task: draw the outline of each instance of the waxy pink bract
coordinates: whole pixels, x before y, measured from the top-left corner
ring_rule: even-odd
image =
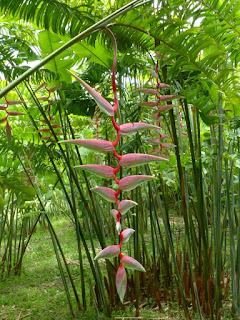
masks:
[[[164,148],[172,148],[176,147],[176,145],[172,143],[163,143],[160,145]]]
[[[158,90],[150,88],[141,88],[133,91],[136,92],[140,92],[145,93],[151,95],[156,95],[158,94]]]
[[[159,112],[163,112],[171,110],[173,107],[177,107],[179,105],[172,104],[168,104],[170,105],[166,105],[159,107],[158,108]]]
[[[90,86],[77,76],[71,72],[69,71],[68,71],[74,78],[78,80],[95,100],[99,108],[106,114],[110,116],[114,116],[114,110],[111,104],[105,99],[96,91]]]
[[[166,160],[166,159],[159,157],[151,155],[145,154],[125,154],[127,155],[123,155],[119,163],[122,167],[126,167],[130,168],[133,167],[147,164],[151,162],[167,161]]]
[[[146,175],[130,175],[132,176],[128,176],[120,180],[119,185],[119,189],[123,191],[129,191],[133,189],[142,183],[149,181],[154,179],[154,177]]]
[[[117,219],[118,211],[116,209],[112,209],[110,212],[113,217],[117,223]]]
[[[79,168],[85,170],[86,170],[104,178],[108,179],[110,178],[114,178],[114,169],[112,167],[105,165],[79,165],[74,167]]]
[[[116,192],[114,190],[107,187],[95,187],[91,189],[93,191],[99,195],[106,200],[110,202],[116,203],[114,202],[116,202]]]
[[[144,268],[138,261],[131,257],[127,256],[125,256],[123,255],[121,259],[121,264],[125,267],[129,269],[134,270],[145,272],[146,270]]]
[[[12,111],[9,112],[8,110],[7,113],[9,116],[12,116],[25,115],[26,115],[26,114],[22,112]]]
[[[12,101],[8,101],[7,104],[10,105],[14,105],[24,103],[24,101],[18,100],[10,100]]]
[[[0,123],[2,123],[6,122],[8,117],[5,117],[0,119]]]
[[[121,302],[123,303],[124,298],[127,286],[127,275],[125,269],[121,263],[120,265],[117,272],[116,277],[116,286],[119,297]]]
[[[131,200],[121,200],[118,206],[118,211],[123,215],[129,210],[133,207],[139,204]]]
[[[122,233],[123,241],[123,242],[127,242],[132,234],[136,231],[135,230],[130,228],[125,229]]]
[[[159,103],[155,101],[145,101],[143,102],[137,103],[137,105],[141,106],[145,106],[154,107],[158,105]]]
[[[153,128],[159,128],[156,126],[151,124],[143,123],[139,123],[135,122],[137,123],[127,123],[120,125],[120,129],[119,134],[122,135],[127,135],[135,132],[141,130]]]
[[[164,96],[160,96],[158,99],[161,101],[171,100],[177,98],[179,98],[179,96],[175,95],[162,95]]]
[[[94,260],[101,258],[108,259],[118,256],[120,252],[120,247],[117,245],[112,245],[108,247],[107,247],[100,252],[95,256]]]
[[[113,145],[112,142],[105,140],[84,139],[73,139],[71,140],[65,140],[58,142],[61,143],[68,143],[72,144],[79,145],[82,147],[84,147],[91,150],[101,152],[110,152],[115,150]]]

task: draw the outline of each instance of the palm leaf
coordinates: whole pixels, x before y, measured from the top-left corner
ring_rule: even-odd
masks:
[[[22,19],[26,21],[35,23],[38,27],[54,31],[52,32],[63,34],[68,33],[72,36],[74,36],[83,30],[95,23],[90,13],[86,10],[86,6],[80,6],[78,8],[74,8],[67,5],[56,0],[11,0],[7,1],[3,0],[0,0],[0,8],[3,14],[12,15],[16,19]],[[84,9],[80,12],[81,7]]]

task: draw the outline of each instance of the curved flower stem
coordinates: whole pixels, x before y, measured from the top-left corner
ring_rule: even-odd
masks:
[[[117,110],[118,106],[118,101],[116,85],[115,72],[116,68],[117,52],[117,43],[115,37],[110,29],[106,28],[103,28],[107,31],[111,38],[113,42],[114,46],[114,57],[113,61],[112,76],[112,85],[114,96],[114,114]]]
[[[115,142],[112,143],[114,147],[118,144],[120,136],[118,131],[117,136]]]
[[[115,73],[116,69],[117,53],[117,43],[115,37],[112,32],[112,31],[107,28],[103,29],[106,30],[110,36],[113,42],[114,46],[114,55],[112,71],[112,86],[114,97],[114,116],[111,117],[112,123],[117,133],[117,135],[116,140],[112,143],[114,147],[114,154],[118,161],[121,160],[122,156],[118,155],[116,151],[116,147],[119,141],[120,137],[119,130],[120,132],[120,126],[118,126],[115,120],[115,115],[118,109],[118,102],[117,91]],[[119,238],[120,258],[121,256],[121,248],[123,240],[123,238],[121,230],[121,214],[118,210],[117,217],[117,222],[120,226],[119,234]],[[114,178],[115,182],[119,185],[119,181],[116,176],[117,172],[120,170],[121,166],[119,164],[118,166],[114,171]],[[116,204],[118,207],[119,203],[118,197],[120,193],[120,188],[116,193]]]
[[[160,119],[160,111],[158,114],[159,122],[158,120],[159,132],[159,147],[160,153],[162,149],[161,140],[161,135],[160,130],[161,126]],[[158,94],[157,92],[158,105],[157,105],[158,107],[161,101],[161,95],[159,95],[159,90],[161,85],[158,77],[157,80],[157,86]],[[157,58],[156,66],[156,70],[155,70],[157,75],[158,75],[159,67],[159,61]]]

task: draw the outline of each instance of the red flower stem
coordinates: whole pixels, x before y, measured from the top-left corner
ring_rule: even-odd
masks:
[[[121,166],[119,164],[118,167],[114,169],[114,173],[116,173],[120,170]]]
[[[159,95],[160,83],[158,77],[157,79],[157,86],[158,94],[157,92],[158,106],[159,106],[161,99],[160,101],[161,96]],[[159,133],[159,141],[160,151],[162,150],[161,139],[161,133]],[[156,69],[156,74],[158,74],[159,64],[159,62],[157,58]],[[160,120],[158,123],[159,129],[160,131],[161,125]],[[158,114],[159,118],[160,116],[160,111]]]
[[[114,152],[115,157],[119,160],[123,157],[119,155],[118,155],[116,151],[117,150],[112,151]]]
[[[105,28],[112,40],[114,45],[114,55],[112,73],[112,86],[114,97],[114,108],[113,106],[114,115],[117,111],[118,105],[118,101],[116,84],[115,73],[116,69],[117,53],[117,43],[112,31],[107,28]],[[120,126],[118,126],[115,120],[115,116],[111,116],[113,126],[117,132],[117,136],[115,142],[113,142],[114,149],[114,153],[115,157],[119,160],[121,160],[122,156],[118,155],[116,151],[116,147],[119,141],[120,136],[119,132],[120,130]],[[114,171],[114,178],[115,182],[119,185],[119,181],[116,176],[116,173],[120,170],[121,166],[119,164],[118,166]],[[120,253],[120,258],[122,258],[121,248],[123,240],[122,232],[120,232],[119,239],[120,239],[119,243]],[[116,204],[118,207],[119,203],[118,197],[120,193],[120,188],[116,193]],[[121,214],[118,210],[117,220],[120,224],[121,226]]]
[[[122,245],[123,239],[122,232],[121,234],[120,232],[119,239],[120,237],[120,242],[119,244],[120,250]],[[120,259],[122,256],[121,251],[120,253]]]
[[[114,177],[115,182],[119,185],[119,181],[116,177],[116,174]]]
[[[118,131],[117,136],[115,142],[112,143],[114,147],[118,144],[120,136]]]
[[[116,68],[117,52],[117,43],[115,38],[111,30],[107,28],[104,29],[108,32],[108,33],[112,39],[114,46],[114,57],[113,61],[112,76],[112,85],[114,96],[114,114],[117,111],[118,105],[117,91],[116,87],[115,72]]]
[[[120,126],[118,126],[115,120],[114,116],[111,117],[112,123],[114,127],[117,132],[120,130]]]

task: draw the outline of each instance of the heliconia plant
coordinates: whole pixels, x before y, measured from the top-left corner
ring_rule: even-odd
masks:
[[[8,107],[11,106],[24,103],[24,101],[18,100],[9,100],[7,99],[7,95],[4,96],[6,104],[7,105],[1,105],[0,108],[1,111],[5,111],[6,115],[6,116],[0,119],[0,123],[6,123],[6,136],[8,141],[11,142],[12,133],[10,125],[8,119],[9,117],[14,116],[25,115],[25,113],[17,111],[8,111]]]
[[[93,98],[102,112],[111,117],[113,127],[116,132],[116,140],[113,142],[105,140],[95,139],[76,139],[59,141],[61,143],[74,144],[92,150],[105,153],[112,151],[118,162],[116,169],[106,165],[92,164],[80,165],[76,167],[86,170],[106,179],[114,179],[118,187],[117,191],[108,187],[95,186],[92,191],[106,200],[116,205],[116,208],[111,210],[111,214],[116,222],[116,229],[119,236],[119,245],[111,245],[105,248],[95,256],[95,259],[109,259],[120,256],[120,264],[116,274],[116,286],[119,297],[122,303],[124,298],[127,286],[127,273],[125,268],[144,272],[144,268],[137,260],[122,253],[122,245],[127,242],[134,232],[134,229],[128,228],[122,231],[121,216],[125,214],[130,209],[137,205],[137,203],[128,199],[119,200],[120,193],[132,190],[144,182],[151,181],[154,177],[146,175],[130,175],[118,180],[117,175],[121,167],[125,168],[129,168],[147,164],[151,162],[166,161],[165,157],[161,157],[145,154],[131,154],[119,155],[116,150],[120,137],[124,137],[140,130],[159,128],[155,125],[144,123],[127,123],[118,125],[115,120],[115,115],[118,109],[118,101],[115,77],[115,71],[117,55],[117,44],[113,33],[108,29],[106,29],[113,41],[114,45],[114,55],[112,73],[112,84],[114,99],[114,107],[96,91],[76,75],[70,71],[69,72],[74,78],[78,80]],[[146,91],[153,94],[153,91]]]
[[[43,83],[35,89],[35,93],[44,88],[47,92],[47,96],[42,96],[38,97],[38,100],[41,101],[46,101],[48,104],[47,113],[49,122],[54,122],[55,120],[56,119],[52,116],[51,115],[51,108],[52,104],[56,102],[53,98],[53,101],[51,98],[51,94],[62,87],[61,85],[48,89],[45,83]],[[39,139],[46,141],[57,142],[53,140],[52,141],[53,135],[50,128],[49,127],[45,127],[45,128],[38,129],[37,132],[44,133],[49,133],[49,135],[47,136],[43,136]],[[62,128],[61,125],[51,123],[51,127],[54,129],[60,129]],[[54,131],[55,135],[58,136],[62,135],[62,132],[56,131]],[[40,122],[44,124],[46,124],[46,120],[44,119],[40,119]]]
[[[166,160],[167,159],[166,155],[162,153],[163,148],[167,149],[170,148],[174,148],[175,144],[168,142],[163,142],[161,141],[170,137],[167,135],[162,133],[162,128],[161,119],[162,113],[170,110],[175,107],[179,106],[174,104],[169,104],[161,105],[162,101],[163,102],[175,99],[180,97],[176,95],[161,95],[159,92],[160,89],[169,89],[170,85],[163,83],[159,82],[158,67],[159,69],[158,60],[158,53],[157,56],[157,60],[156,67],[155,71],[151,69],[149,70],[154,79],[155,79],[157,88],[141,88],[133,91],[143,93],[150,95],[155,95],[155,101],[145,101],[136,104],[143,107],[153,107],[151,108],[157,107],[158,111],[157,113],[153,113],[152,116],[155,121],[156,128],[153,130],[158,134],[159,138],[151,139],[148,141],[155,146],[155,144],[159,145],[159,149],[154,149],[150,152],[153,154],[160,155],[161,158]]]

